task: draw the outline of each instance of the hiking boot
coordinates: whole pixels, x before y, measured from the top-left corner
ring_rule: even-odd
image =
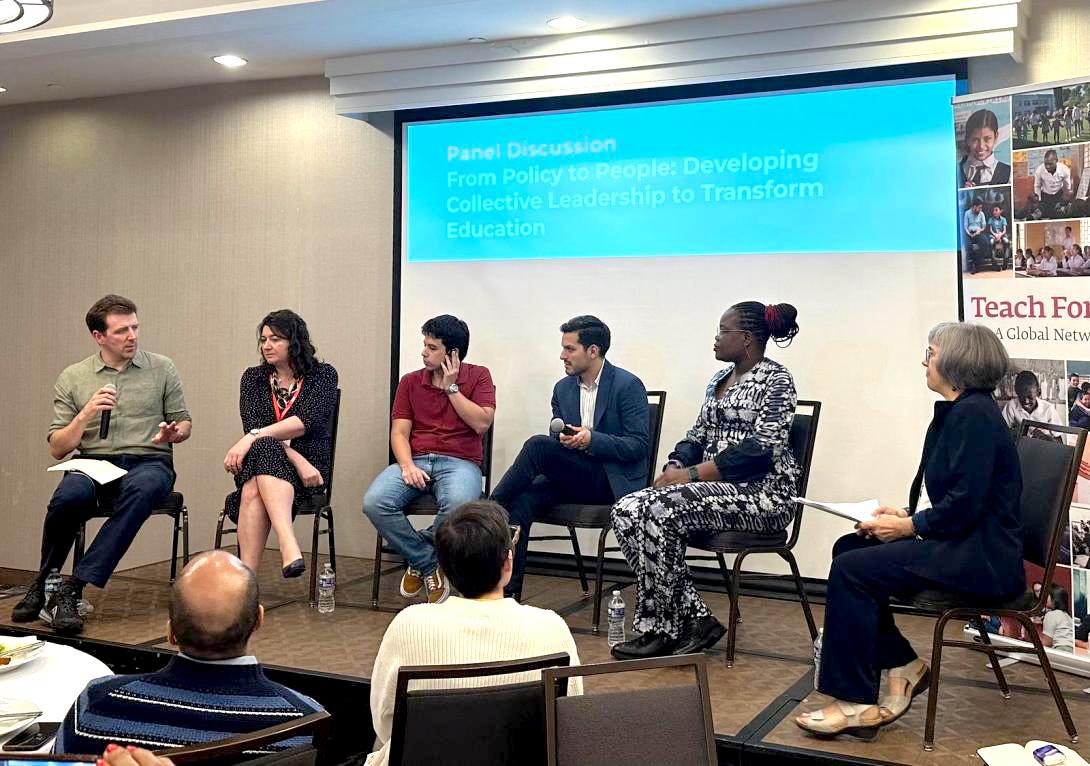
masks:
[[[399,591],[402,597],[407,598],[412,598],[417,596],[425,586],[424,578],[420,572],[410,567],[407,567],[400,582]]]
[[[37,579],[29,588],[22,600],[14,607],[11,615],[13,622],[20,623],[31,622],[38,619],[45,604],[44,584]]]
[[[449,581],[444,577],[438,568],[435,572],[424,577],[424,583],[427,590],[427,598],[429,603],[436,604],[441,603],[447,599],[450,593]]]
[[[56,632],[64,634],[74,634],[82,631],[84,623],[79,614],[78,604],[81,595],[75,586],[69,581],[65,581],[56,591],[46,609],[51,615],[50,624]]]

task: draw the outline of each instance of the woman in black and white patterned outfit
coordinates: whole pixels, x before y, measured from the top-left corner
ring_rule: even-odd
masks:
[[[670,455],[667,465],[652,487],[620,498],[611,511],[613,528],[636,578],[634,626],[643,635],[613,648],[613,655],[622,659],[697,652],[714,645],[726,632],[695,589],[684,558],[690,535],[728,530],[773,534],[786,528],[793,516],[793,505],[800,469],[787,445],[797,397],[791,372],[763,354],[768,338],[787,344],[798,333],[797,310],[789,304],[767,305],[753,301],[735,304],[722,315],[714,347],[717,360],[728,364],[711,379],[696,422]]]

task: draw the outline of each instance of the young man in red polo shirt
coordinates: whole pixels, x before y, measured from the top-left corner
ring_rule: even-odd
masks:
[[[387,467],[372,483],[364,496],[363,511],[383,537],[409,564],[400,584],[401,595],[410,599],[424,590],[430,603],[441,603],[449,594],[449,583],[439,570],[433,536],[451,512],[467,501],[480,499],[481,490],[482,436],[492,424],[495,408],[495,388],[488,368],[463,362],[469,346],[468,324],[448,314],[429,319],[423,326],[423,369],[405,374],[398,384],[391,415],[391,448],[397,462]],[[404,508],[425,492],[434,495],[439,511],[430,528],[416,531],[404,514]]]

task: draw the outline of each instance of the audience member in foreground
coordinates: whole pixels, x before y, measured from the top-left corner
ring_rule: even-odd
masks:
[[[1018,596],[1025,588],[1022,558],[1021,473],[1017,450],[991,394],[1009,367],[1009,356],[993,332],[980,325],[950,322],[938,325],[930,332],[924,362],[927,387],[942,396],[926,434],[920,468],[909,492],[909,510],[879,507],[873,520],[859,524],[857,533],[843,537],[835,543],[828,584],[818,690],[834,698],[826,708],[796,717],[796,725],[822,738],[847,733],[867,740],[876,736],[879,727],[899,719],[929,683],[929,669],[895,625],[889,603],[891,597],[907,598],[927,588],[957,593],[976,603],[998,602]],[[889,669],[889,693],[879,701],[881,672]],[[929,498],[930,507],[920,502],[923,493]]]
[[[181,651],[162,670],[149,674],[107,677],[91,681],[66,716],[54,746],[55,753],[95,753],[107,743],[131,744],[158,750],[220,740],[291,721],[322,709],[316,702],[266,678],[256,658],[248,654],[248,640],[264,619],[255,575],[240,560],[223,550],[200,554],[187,565],[172,587],[167,628],[168,640]],[[307,744],[310,737],[296,737],[267,747],[264,753]]]
[[[124,476],[99,488],[85,473],[66,472],[49,502],[43,528],[39,575],[12,613],[13,622],[24,623],[46,616],[58,633],[78,633],[84,627],[77,606],[86,582],[103,588],[147,517],[168,496],[175,479],[172,460],[172,446],[190,437],[192,422],[186,406],[178,373],[171,359],[139,349],[139,325],[135,303],[119,295],[107,295],[95,303],[86,314],[86,325],[99,349],[97,353],[64,369],[54,386],[54,416],[49,428],[48,443],[51,456],[59,461],[78,449],[80,458],[102,460],[128,471]],[[44,581],[53,569],[63,568],[81,523],[92,516],[103,499],[112,502],[113,510],[73,573],[55,593],[50,604],[45,604]]]
[[[796,308],[788,304],[767,305],[745,301],[728,309],[721,317],[714,347],[716,359],[728,365],[712,377],[694,426],[676,446],[654,486],[621,498],[612,509],[612,525],[622,550],[636,577],[634,627],[643,635],[612,648],[613,656],[626,659],[698,652],[713,646],[726,632],[696,590],[684,559],[690,536],[727,530],[766,534],[782,531],[792,520],[800,468],[787,445],[797,398],[792,376],[784,366],[764,356],[768,339],[789,342],[799,331]]]
[[[520,598],[530,530],[535,514],[558,503],[612,505],[617,499],[646,486],[649,448],[647,394],[642,382],[633,374],[610,363],[606,358],[611,338],[609,328],[597,317],[586,315],[573,318],[561,326],[561,356],[567,377],[555,384],[551,400],[552,418],[562,420],[570,433],[533,436],[526,441],[512,465],[492,492],[492,499],[508,510],[511,522],[522,528],[514,557],[514,571],[505,594]]]
[[[468,324],[451,315],[440,315],[423,324],[422,369],[405,374],[398,384],[391,412],[390,447],[396,461],[375,478],[365,493],[362,509],[382,537],[408,562],[398,590],[405,599],[424,593],[429,602],[439,603],[449,595],[449,586],[438,565],[434,542],[435,535],[452,511],[465,502],[480,499],[482,486],[483,436],[492,425],[496,406],[495,388],[487,367],[465,363],[470,338]],[[429,529],[416,530],[403,512],[412,501],[424,494],[432,494],[439,509]]]
[[[124,748],[114,744],[109,744],[102,756],[96,762],[96,766],[175,766],[169,758],[157,756],[148,750],[131,746]]]
[[[335,367],[317,360],[304,319],[287,309],[269,313],[256,328],[262,363],[244,371],[240,384],[240,415],[244,434],[230,449],[224,459],[225,470],[234,474],[237,491],[227,498],[227,513],[238,526],[239,557],[252,571],[257,572],[270,530],[275,528],[280,545],[283,577],[300,577],[306,568],[292,525],[296,498],[329,481],[331,446],[329,426],[335,406],[338,377]]]
[[[366,760],[366,766],[386,766],[388,757],[398,672],[401,666],[459,664],[516,660],[560,652],[569,654],[572,666],[580,662],[574,640],[566,623],[555,612],[521,604],[502,593],[511,576],[513,559],[511,535],[504,509],[492,501],[472,501],[455,510],[435,535],[439,564],[461,596],[453,596],[441,604],[415,604],[403,610],[393,619],[380,645],[371,679],[371,709],[377,749]],[[531,681],[540,677],[540,671],[521,674],[443,681],[430,688],[466,688]],[[569,681],[569,694],[582,694],[582,679],[574,678]]]

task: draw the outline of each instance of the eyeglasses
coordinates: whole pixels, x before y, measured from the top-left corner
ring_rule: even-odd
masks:
[[[928,346],[925,351],[924,362],[925,364],[929,363],[931,359],[935,356],[936,352],[932,347]]]

